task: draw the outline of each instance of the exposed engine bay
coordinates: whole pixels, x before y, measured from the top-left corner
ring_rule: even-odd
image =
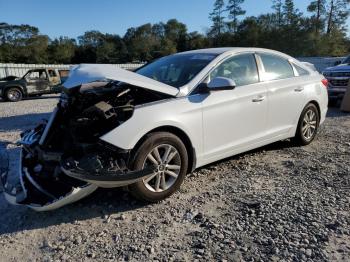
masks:
[[[73,88],[64,88],[59,102],[48,122],[41,123],[34,129],[23,132],[18,143],[22,148],[18,179],[10,181],[4,167],[0,168],[2,173],[1,178],[4,188],[6,197],[11,203],[27,205],[32,208],[39,211],[51,210],[76,201],[90,194],[99,187],[110,187],[125,186],[136,182],[152,174],[154,170],[152,167],[143,170],[135,171],[130,169],[131,159],[131,152],[117,148],[100,140],[100,137],[123,123],[132,117],[135,107],[149,103],[170,98],[170,95],[116,81],[97,81],[80,85]]]

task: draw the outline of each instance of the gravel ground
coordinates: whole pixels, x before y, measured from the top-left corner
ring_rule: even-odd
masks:
[[[59,210],[47,213],[37,213],[24,207],[9,206],[0,196],[0,229],[1,261],[105,261],[112,260],[151,261],[280,261],[350,261],[350,115],[332,109],[315,142],[305,147],[293,147],[289,141],[284,141],[201,168],[188,177],[180,192],[159,204],[144,205],[136,201],[126,192],[120,189],[112,190],[99,190],[88,198]],[[20,131],[26,129],[42,118],[46,118],[57,101],[54,96],[43,99],[28,100],[17,103],[0,102],[0,142],[15,141]],[[11,148],[12,165],[16,163],[15,154],[17,149]]]

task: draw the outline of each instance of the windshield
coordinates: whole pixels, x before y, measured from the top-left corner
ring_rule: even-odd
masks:
[[[350,56],[348,56],[343,62],[343,64],[350,64]]]
[[[160,59],[143,67],[135,72],[139,74],[169,85],[178,88],[188,83],[203,69],[217,56],[216,54],[200,53],[182,54],[168,56]]]

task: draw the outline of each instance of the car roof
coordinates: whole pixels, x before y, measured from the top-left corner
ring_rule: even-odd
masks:
[[[226,53],[229,54],[244,52],[266,52],[286,57],[291,58],[293,58],[288,55],[281,52],[269,49],[250,47],[224,47],[220,48],[215,48],[201,49],[188,51],[180,53],[176,53],[179,55],[184,54],[203,54],[222,55]]]

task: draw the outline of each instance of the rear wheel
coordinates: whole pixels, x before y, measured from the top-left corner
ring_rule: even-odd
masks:
[[[304,109],[299,120],[295,138],[294,139],[297,144],[303,145],[307,145],[311,143],[314,139],[317,133],[319,125],[320,118],[318,109],[314,104],[310,103]]]
[[[11,87],[6,90],[5,97],[8,101],[12,102],[16,102],[21,100],[23,96],[22,92],[19,88],[15,87]]]
[[[158,202],[170,196],[179,189],[187,173],[188,161],[188,156],[186,148],[182,141],[176,136],[170,133],[164,132],[157,132],[149,135],[136,152],[134,156],[133,170],[140,170],[151,165],[154,169],[153,173],[139,182],[130,186],[129,187],[130,192],[138,199],[149,202]]]

